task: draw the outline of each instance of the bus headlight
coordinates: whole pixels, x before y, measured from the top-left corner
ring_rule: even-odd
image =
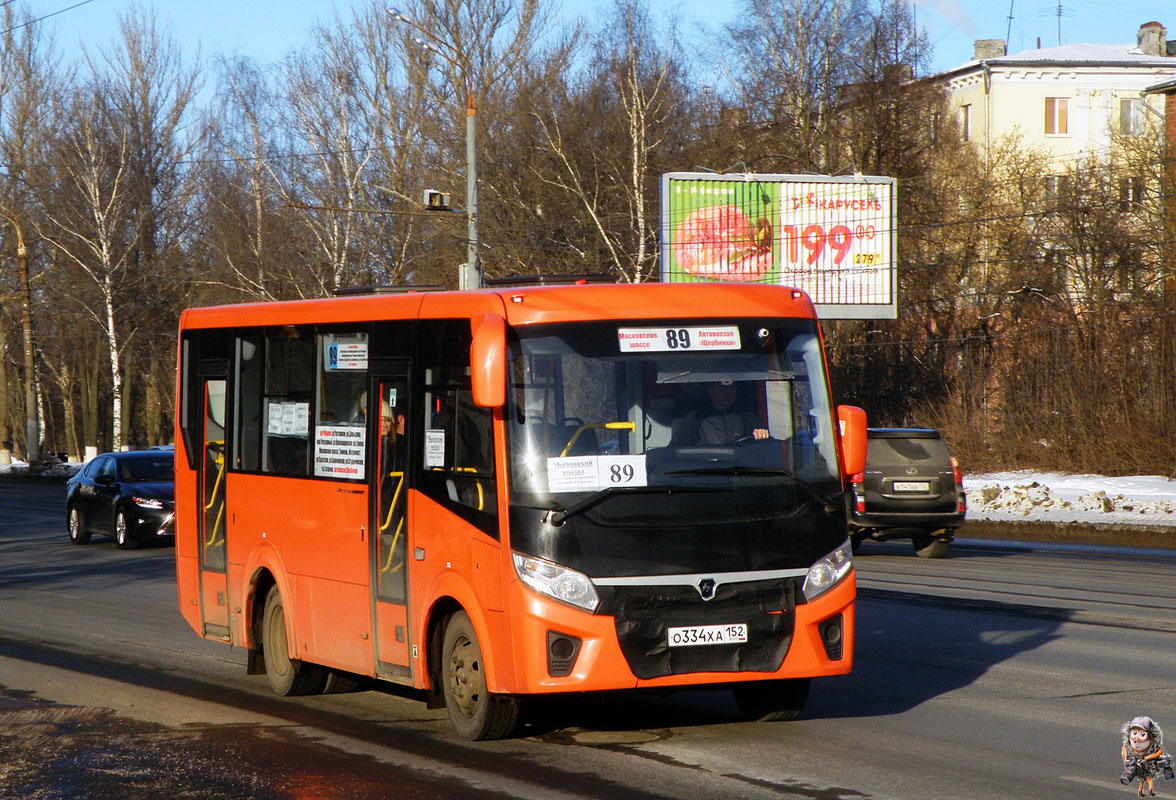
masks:
[[[516,553],[512,553],[515,570],[521,581],[536,592],[567,604],[592,612],[599,606],[600,598],[590,578],[579,572],[548,561]]]
[[[803,592],[807,600],[811,601],[833,587],[848,575],[852,568],[852,553],[850,544],[848,540],[838,548],[826,556],[820,559],[810,567],[803,586]]]

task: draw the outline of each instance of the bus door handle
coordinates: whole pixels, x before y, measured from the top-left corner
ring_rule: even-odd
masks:
[[[364,525],[361,525],[360,528],[361,538],[361,542],[366,541],[366,530]]]

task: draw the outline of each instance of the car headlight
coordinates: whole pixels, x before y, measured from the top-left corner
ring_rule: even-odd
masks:
[[[813,564],[809,569],[802,590],[807,600],[811,601],[837,584],[848,575],[852,568],[852,553],[850,544],[848,540],[838,548]]]
[[[536,592],[576,607],[592,612],[599,606],[600,598],[590,578],[579,572],[548,561],[516,553],[512,553],[515,570],[521,581]]]
[[[157,510],[163,509],[163,501],[155,498],[131,497],[132,501],[139,507],[144,509]]]

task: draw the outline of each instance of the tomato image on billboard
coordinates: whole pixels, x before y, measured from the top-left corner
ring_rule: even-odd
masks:
[[[698,208],[690,212],[677,227],[673,240],[673,254],[676,265],[687,274],[703,279],[735,281],[761,281],[773,268],[773,234],[771,221],[762,215],[754,221],[733,204],[719,204]]]

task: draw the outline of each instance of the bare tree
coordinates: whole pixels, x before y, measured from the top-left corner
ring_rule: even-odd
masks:
[[[657,217],[653,189],[658,179],[651,171],[651,156],[663,146],[683,108],[684,87],[673,26],[661,34],[652,26],[648,8],[641,0],[619,0],[596,35],[594,67],[578,86],[564,92],[555,92],[545,107],[536,111],[543,145],[551,156],[554,168],[538,164],[534,170],[537,179],[571,196],[579,204],[606,250],[611,271],[622,280],[636,283],[655,276],[657,264]]]
[[[96,96],[94,85],[70,93],[63,101],[60,120],[71,120],[61,136],[57,163],[49,166],[41,198],[45,217],[40,230],[41,237],[52,247],[65,268],[86,279],[90,292],[75,290],[67,280],[60,287],[80,306],[103,334],[111,384],[112,448],[118,450],[124,445],[122,351],[127,337],[121,332],[119,306],[131,286],[130,268],[139,231],[131,211],[134,190],[128,129],[114,125],[101,96]]]

